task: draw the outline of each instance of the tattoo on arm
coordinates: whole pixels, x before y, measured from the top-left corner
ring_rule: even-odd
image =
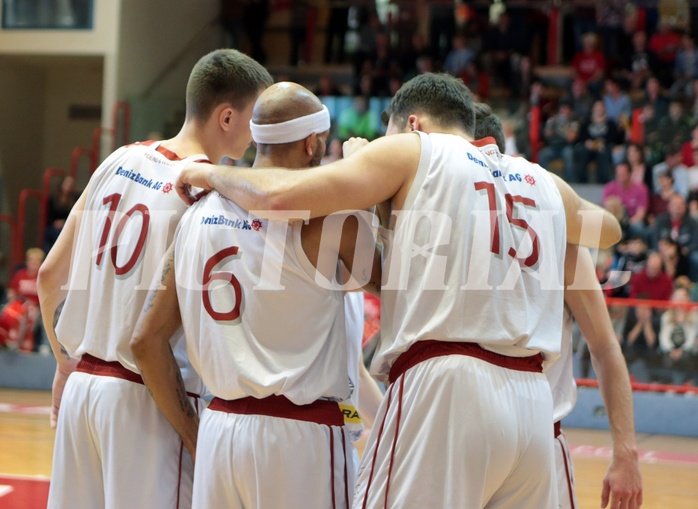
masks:
[[[174,263],[174,257],[173,252],[167,259],[163,268],[160,280],[159,287],[162,287],[169,274],[173,269]],[[153,288],[149,293],[145,304],[143,309],[143,313],[146,313],[153,307],[155,298],[160,290],[157,288]]]
[[[181,410],[185,413],[187,417],[194,420],[198,423],[198,416],[192,404],[189,399],[189,396],[187,395],[183,380],[180,371],[177,374],[177,388],[178,398],[180,405]]]
[[[63,300],[57,307],[54,313],[53,321],[53,325],[54,331],[56,327],[59,319],[61,315],[65,302],[65,300]]]

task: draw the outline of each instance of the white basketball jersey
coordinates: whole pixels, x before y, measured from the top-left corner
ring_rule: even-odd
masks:
[[[481,149],[457,135],[420,133],[422,144],[419,166],[402,211],[396,212],[394,229],[384,252],[381,319],[381,343],[371,369],[378,376],[385,376],[396,358],[416,341],[427,340],[475,342],[487,349],[504,355],[522,357],[542,352],[549,361],[559,355],[563,301],[563,268],[566,240],[566,226],[562,200],[555,183],[545,170],[523,159],[500,155],[495,144],[488,144]]]
[[[86,353],[106,361],[117,361],[129,370],[139,373],[128,345],[154,276],[160,272],[164,254],[172,241],[177,224],[187,206],[178,198],[174,186],[180,171],[187,162],[207,160],[205,155],[199,155],[182,159],[156,142],[145,142],[119,148],[103,162],[92,177],[85,207],[78,219],[77,235],[74,241],[67,297],[56,330],[58,339],[72,357],[79,357]],[[187,362],[183,336],[181,330],[170,340],[188,391],[200,393],[203,387]]]
[[[179,301],[191,363],[213,395],[228,401],[248,396],[262,398],[272,395],[282,395],[299,405],[308,404],[321,398],[341,401],[349,397],[347,353],[343,291],[330,288],[303,252],[300,235],[302,222],[289,223],[256,218],[234,203],[213,192],[190,208],[183,217],[176,237],[175,267]]]
[[[577,400],[577,388],[574,378],[573,369],[572,332],[573,320],[569,310],[565,305],[564,312],[563,329],[560,358],[550,365],[545,372],[552,391],[553,399],[553,422],[559,421],[568,415],[573,409]]]
[[[361,436],[364,426],[358,410],[359,406],[359,394],[360,384],[359,363],[363,362],[362,353],[362,344],[364,328],[364,292],[348,292],[344,297],[345,305],[346,340],[348,351],[348,371],[351,394],[348,399],[340,403],[340,408],[344,415],[344,421],[350,433],[352,441],[358,440]]]

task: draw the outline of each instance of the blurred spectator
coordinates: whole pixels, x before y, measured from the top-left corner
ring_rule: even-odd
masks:
[[[403,50],[398,55],[398,61],[400,66],[404,73],[405,77],[412,77],[418,74],[417,65],[417,61],[423,57],[430,57],[430,51],[423,37],[419,32],[414,32],[411,37],[409,46]]]
[[[393,97],[402,86],[404,81],[399,77],[394,75],[390,77],[388,84],[389,88],[389,97]]]
[[[646,167],[643,146],[633,143],[632,143],[627,146],[626,153],[626,159],[631,171],[631,181],[638,183],[643,183],[647,185],[646,178]],[[651,179],[649,183],[651,184]]]
[[[698,161],[694,157],[694,153],[698,148],[698,124],[693,127],[691,131],[690,139],[685,142],[682,147],[682,162],[686,167],[691,167],[698,163]]]
[[[687,105],[688,112],[690,116],[691,122],[694,124],[698,123],[698,80],[693,80],[691,87],[691,93],[689,97],[691,103]]]
[[[330,11],[325,40],[325,46],[324,61],[326,65],[332,62],[340,63],[344,63],[345,55],[345,38],[347,33],[349,8],[348,6],[339,6],[332,4]]]
[[[580,79],[575,79],[572,81],[570,93],[564,97],[562,101],[567,101],[573,105],[573,109],[574,117],[580,121],[585,121],[589,119],[594,101],[594,98],[589,93],[585,83]]]
[[[650,252],[647,258],[646,265],[644,269],[633,275],[630,284],[630,290],[629,297],[632,299],[638,299],[661,300],[666,301],[670,300],[673,292],[674,286],[673,280],[663,271],[661,255],[657,252]]]
[[[579,134],[579,122],[573,116],[570,102],[562,101],[559,106],[556,114],[548,119],[545,123],[543,131],[543,139],[545,146],[539,151],[539,164],[544,168],[548,169],[551,162],[557,159],[562,159],[564,164],[563,173],[568,180],[574,178],[574,145]]]
[[[596,162],[596,179],[598,183],[608,183],[613,146],[620,141],[620,133],[615,122],[608,118],[603,101],[595,101],[592,110],[592,114],[588,122],[582,126],[580,132],[579,143],[575,148],[575,158],[577,162],[576,173],[577,181],[583,183],[588,182],[589,171],[588,166],[591,161]]]
[[[602,35],[604,54],[608,56],[613,62],[617,62],[621,59],[620,39],[622,34],[625,17],[625,11],[628,3],[627,0],[596,0],[596,6],[597,26],[600,30]]]
[[[680,45],[680,36],[674,31],[670,22],[665,19],[660,20],[658,31],[650,38],[648,49],[657,57],[660,64],[659,68],[658,77],[663,86],[667,87],[670,86],[677,52]]]
[[[670,92],[672,97],[679,98],[683,96],[690,96],[692,92],[693,82],[698,76],[698,50],[696,47],[694,37],[690,34],[686,33],[681,36],[681,47],[677,53],[674,69],[674,83],[672,84]]]
[[[325,73],[320,76],[317,86],[312,90],[315,95],[319,97],[340,96],[344,95],[340,88],[336,85],[332,78],[329,74]]]
[[[578,79],[585,83],[592,96],[597,97],[601,89],[606,66],[605,58],[602,52],[598,48],[598,40],[596,34],[592,33],[583,34],[582,41],[583,50],[574,55],[572,63],[575,73],[575,79]]]
[[[683,277],[688,277],[689,273],[689,264],[688,260],[681,252],[678,243],[669,237],[665,237],[659,240],[658,247],[658,251],[662,259],[663,269],[666,274],[673,280]]]
[[[26,300],[35,305],[38,310],[39,302],[36,283],[39,269],[45,257],[45,252],[38,248],[31,248],[26,251],[25,263],[25,267],[17,270],[12,278],[8,288],[8,301],[16,297]]]
[[[353,95],[358,96],[362,95],[366,97],[378,96],[378,90],[375,84],[373,73],[369,71],[365,71],[359,76],[357,84],[354,91]]]
[[[466,46],[466,41],[464,36],[460,34],[456,34],[453,38],[452,44],[452,48],[447,55],[444,62],[444,70],[451,75],[458,77],[465,73],[468,66],[473,60],[475,58],[475,54],[470,48]]]
[[[691,309],[684,307],[674,307],[662,313],[659,338],[660,348],[664,355],[664,366],[668,371],[669,382],[679,386],[692,377],[696,367],[696,336],[698,332],[698,313],[695,308]],[[690,302],[689,293],[685,288],[677,288],[671,298],[672,302],[685,304]]]
[[[652,168],[653,182],[653,189],[660,189],[659,180],[660,173],[669,173],[672,177],[675,192],[684,198],[688,197],[689,191],[688,169],[682,162],[683,157],[681,147],[678,143],[673,143],[666,149],[665,161],[656,165]]]
[[[553,114],[555,106],[555,101],[550,96],[545,94],[543,83],[540,79],[536,78],[531,83],[529,99],[529,105],[532,107],[536,106],[540,108],[541,112],[541,120],[544,121]]]
[[[37,278],[39,269],[45,257],[44,251],[38,248],[31,248],[26,251],[25,266],[17,270],[11,280],[8,290],[8,303],[0,313],[0,344],[25,351],[33,351],[35,347],[35,327],[39,320],[39,300],[37,290]]]
[[[615,176],[614,180],[604,185],[602,195],[602,199],[604,203],[609,196],[618,196],[625,208],[628,218],[630,235],[642,235],[644,231],[646,215],[649,207],[649,193],[645,183],[636,183],[631,180],[630,166],[626,163],[622,163],[615,166]]]
[[[633,275],[637,274],[645,269],[648,256],[648,247],[643,236],[635,235],[637,236],[629,236],[625,241],[618,245],[618,256],[612,269],[618,271],[628,271]],[[630,285],[625,285],[617,289],[622,291],[622,294],[613,296],[619,296],[626,297],[629,295]]]
[[[345,140],[351,137],[362,137],[370,140],[374,139],[378,136],[380,127],[380,120],[376,114],[370,110],[368,97],[358,96],[354,100],[353,105],[342,112],[341,113],[338,120],[338,133],[340,138]]]
[[[510,22],[509,14],[505,11],[500,15],[496,25],[490,28],[485,46],[486,56],[494,78],[498,84],[503,85],[512,90],[512,95],[517,96],[521,86],[520,71],[520,54],[528,54],[528,41],[525,26],[516,26]]]
[[[661,238],[669,238],[678,244],[680,253],[688,258],[689,264],[689,276],[692,281],[698,280],[698,222],[688,215],[686,201],[681,195],[675,194],[670,198],[667,212],[656,217],[655,223],[650,230],[651,246],[656,249]]]
[[[676,100],[672,100],[669,105],[668,115],[660,119],[658,127],[660,136],[659,137],[660,141],[666,146],[675,143],[682,144],[690,138],[691,126],[690,118],[686,113],[682,103]]]
[[[584,48],[582,43],[584,34],[595,32],[597,28],[596,21],[596,10],[594,5],[587,2],[583,3],[577,2],[573,2],[571,6],[572,12],[571,16],[573,25],[574,49],[574,53],[581,51]]]
[[[675,193],[674,186],[673,188],[674,181],[671,172],[659,172],[658,178],[659,188],[651,195],[648,222],[652,225],[656,217],[668,211],[668,206],[670,199]]]
[[[653,106],[654,110],[654,114],[657,119],[662,118],[667,115],[669,108],[669,101],[665,94],[659,81],[656,77],[649,77],[645,86],[645,93],[641,101],[641,105],[649,104]]]
[[[465,84],[480,101],[486,101],[489,94],[489,86],[490,84],[489,75],[481,70],[480,65],[477,59],[470,61],[465,70],[460,76]]]
[[[658,72],[659,66],[656,56],[647,50],[647,37],[645,31],[636,31],[632,37],[632,46],[624,57],[621,62],[621,74],[630,84],[632,90],[639,90],[643,88],[650,77]]]
[[[608,77],[605,82],[605,92],[603,99],[608,117],[612,120],[619,126],[629,126],[630,119],[632,114],[632,106],[629,96],[621,90],[620,83],[614,77]]]
[[[391,74],[399,71],[398,65],[391,50],[389,34],[381,32],[376,35],[376,53],[374,61],[372,63],[372,68],[371,73],[373,77],[373,85],[376,92],[372,95],[383,96],[388,95],[388,82]]]
[[[75,180],[72,176],[68,175],[63,177],[54,193],[49,197],[46,218],[46,225],[44,235],[43,246],[44,252],[48,252],[56,241],[67,219],[72,208],[78,199],[79,195],[75,188]]]
[[[254,59],[263,64],[266,62],[266,53],[263,47],[262,41],[269,12],[269,0],[244,0],[243,17],[244,25],[246,29],[246,34],[251,46],[250,54]]]
[[[660,313],[650,306],[638,305],[628,313],[624,338],[623,351],[632,374],[646,381],[646,372],[648,367],[655,367],[658,359],[657,350]],[[631,279],[629,297],[633,299],[670,300],[673,291],[673,280],[662,271],[662,261],[660,255],[656,252],[649,254],[645,269],[634,275]],[[640,366],[635,366],[636,362]]]
[[[383,32],[383,27],[376,11],[372,9],[368,11],[362,11],[359,20],[358,46],[354,58],[354,74],[359,75],[366,61],[370,62],[376,57],[377,49],[377,34]]]

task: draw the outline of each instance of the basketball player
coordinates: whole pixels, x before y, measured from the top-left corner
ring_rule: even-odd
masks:
[[[362,459],[353,507],[450,507],[545,508],[557,506],[551,440],[552,398],[541,365],[559,356],[563,301],[562,284],[565,240],[606,246],[618,241],[621,232],[616,220],[596,206],[583,201],[563,182],[533,164],[522,170],[504,165],[492,154],[482,153],[471,143],[475,120],[472,97],[461,81],[445,75],[423,74],[406,83],[391,100],[388,132],[396,134],[372,142],[346,159],[318,168],[296,173],[278,169],[232,172],[192,165],[180,175],[178,190],[185,200],[192,201],[189,185],[216,190],[246,207],[257,210],[309,210],[312,218],[339,210],[362,209],[388,200],[391,212],[381,291],[381,341],[372,364],[373,373],[391,382]],[[594,211],[595,235],[583,230],[581,211]]]
[[[368,262],[379,270],[379,257],[375,256],[375,240],[368,225],[362,230],[355,215],[329,224],[320,219],[288,222],[299,215],[293,214],[269,220],[255,216],[217,193],[210,193],[184,214],[175,240],[174,251],[163,272],[164,290],[157,291],[139,321],[132,343],[133,353],[155,398],[176,429],[195,427],[196,423],[179,404],[180,399],[159,356],[172,330],[182,321],[193,367],[215,397],[201,418],[197,445],[193,503],[194,508],[311,508],[348,507],[355,476],[355,457],[339,403],[350,395],[346,337],[344,291],[334,283],[338,277],[338,255],[351,272],[358,233],[364,236],[355,252],[368,254]],[[319,165],[330,128],[329,113],[316,96],[296,83],[277,83],[264,92],[255,105],[251,127],[257,151],[254,167],[284,164],[291,169]],[[371,283],[370,272],[362,276],[361,285]],[[326,244],[320,249],[321,235]],[[336,234],[332,243],[326,237]]]
[[[559,422],[573,410],[577,395],[572,366],[572,314],[575,317],[589,346],[593,363],[598,374],[600,391],[608,413],[613,442],[613,458],[603,482],[602,495],[602,508],[611,502],[610,507],[636,508],[642,504],[642,482],[639,468],[633,418],[632,397],[627,367],[612,325],[591,257],[588,250],[574,245],[568,245],[565,260],[565,306],[561,355],[545,372],[551,387],[553,398],[554,441],[559,503],[560,509],[575,509],[579,507],[574,490],[574,472],[568,447]],[[494,143],[504,158],[504,135],[501,122],[487,105],[479,102],[476,106],[476,124],[475,135],[479,139],[490,137],[490,151]],[[488,150],[487,144],[481,150]]]
[[[58,416],[48,507],[76,509],[153,507],[190,507],[193,463],[184,450],[182,441],[156,407],[140,377],[128,343],[152,279],[172,238],[179,219],[185,210],[172,188],[181,167],[189,161],[219,161],[224,155],[240,159],[250,142],[249,121],[255,99],[273,81],[262,65],[234,50],[217,50],[201,58],[193,68],[187,85],[185,122],[177,137],[160,142],[137,143],[118,149],[99,166],[74,209],[39,274],[39,292],[44,320],[58,364],[54,385],[53,423]],[[192,397],[187,399],[188,409],[194,416],[203,385],[188,364],[182,334],[173,337],[168,355],[177,359],[177,377]],[[73,359],[79,359],[75,372]]]

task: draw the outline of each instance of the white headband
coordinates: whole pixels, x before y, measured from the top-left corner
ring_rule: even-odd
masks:
[[[315,113],[276,124],[268,124],[260,125],[250,121],[250,127],[253,140],[257,143],[264,144],[280,144],[293,142],[304,139],[314,133],[321,133],[330,130],[330,116],[327,107],[323,105],[323,109]]]

